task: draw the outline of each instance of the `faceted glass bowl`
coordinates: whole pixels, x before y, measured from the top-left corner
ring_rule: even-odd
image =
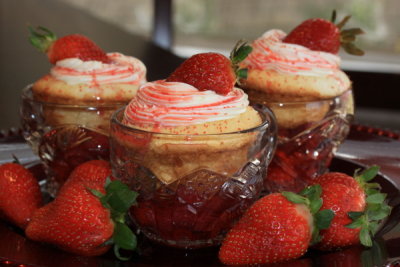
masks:
[[[280,102],[269,102],[259,94],[255,95],[249,94],[250,103],[256,103],[263,104],[272,109],[276,117],[278,128],[278,142],[274,158],[269,166],[268,173],[264,180],[264,185],[266,190],[271,192],[282,191],[291,191],[298,192],[311,183],[313,179],[328,171],[329,166],[336,150],[348,134],[353,119],[354,109],[352,90],[349,90],[338,96],[328,99],[316,101]]]
[[[224,234],[241,215],[259,196],[262,190],[262,179],[266,174],[267,165],[272,157],[275,146],[276,136],[274,118],[270,110],[264,107],[256,107],[264,122],[258,127],[238,132],[219,134],[189,135],[160,133],[145,131],[129,127],[121,123],[124,110],[121,109],[114,114],[111,123],[110,143],[111,147],[111,162],[114,176],[127,184],[139,194],[136,205],[132,206],[130,214],[135,224],[150,240],[170,246],[185,248],[196,248],[210,246],[219,244]]]
[[[82,105],[68,105],[44,102],[35,100],[32,93],[31,85],[23,89],[20,110],[21,123],[24,137],[35,153],[39,156],[45,168],[46,174],[48,179],[46,183],[46,190],[53,196],[55,196],[59,188],[65,181],[73,169],[80,164],[86,161],[94,159],[109,159],[109,138],[110,118],[114,111],[127,103],[95,104],[86,106]]]

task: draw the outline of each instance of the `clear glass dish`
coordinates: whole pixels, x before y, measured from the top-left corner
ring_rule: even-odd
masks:
[[[55,196],[59,188],[65,181],[73,169],[80,164],[86,161],[94,159],[109,159],[109,138],[110,118],[114,111],[127,103],[102,103],[90,105],[71,105],[43,102],[34,99],[30,85],[23,89],[20,110],[20,115],[23,135],[25,139],[32,148],[33,152],[39,156],[44,166],[48,179],[46,183],[46,190],[53,196]]]
[[[276,151],[273,160],[269,166],[268,173],[264,180],[264,185],[266,190],[271,192],[282,191],[300,191],[306,186],[315,178],[327,171],[334,154],[338,147],[348,135],[354,112],[354,108],[352,91],[349,90],[338,96],[328,99],[313,101],[283,102],[269,102],[263,92],[247,91],[251,103],[256,103],[268,106],[274,113],[276,117],[278,128],[278,139]]]
[[[170,246],[184,248],[196,248],[210,246],[219,244],[224,234],[241,215],[259,196],[263,187],[263,178],[266,174],[267,167],[272,157],[276,142],[276,134],[274,118],[270,110],[264,106],[257,109],[263,120],[262,124],[255,128],[232,133],[192,135],[158,133],[145,131],[122,125],[123,109],[118,110],[112,117],[110,138],[111,148],[111,162],[114,176],[127,184],[139,194],[136,205],[132,206],[130,214],[137,227],[151,240]]]

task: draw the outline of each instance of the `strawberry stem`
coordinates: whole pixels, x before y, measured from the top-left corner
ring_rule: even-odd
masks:
[[[12,163],[21,164],[21,163],[18,158],[15,154],[12,154],[13,159]]]
[[[337,16],[336,10],[334,10],[332,11],[331,20],[329,20],[333,23],[335,23],[336,19],[336,14]]]

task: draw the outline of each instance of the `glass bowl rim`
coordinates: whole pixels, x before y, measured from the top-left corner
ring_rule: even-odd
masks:
[[[333,101],[337,99],[339,99],[343,96],[347,94],[352,94],[353,92],[352,88],[349,88],[340,94],[336,96],[331,97],[317,100],[309,100],[289,101],[276,101],[266,102],[266,105],[277,106],[301,105],[326,103],[327,102]]]
[[[22,99],[25,100],[42,105],[52,106],[56,106],[62,108],[84,108],[88,109],[105,108],[111,108],[115,109],[115,107],[119,107],[122,105],[126,105],[128,101],[122,102],[104,103],[81,104],[64,104],[51,102],[47,102],[33,99],[33,97],[29,95],[27,95],[33,91],[31,90],[34,84],[29,84],[23,88],[21,96]]]
[[[271,109],[264,105],[256,104],[251,106],[260,114],[264,117],[262,123],[254,127],[239,131],[223,133],[205,134],[183,134],[165,133],[149,131],[135,128],[123,124],[117,117],[121,113],[122,113],[127,106],[120,107],[112,114],[110,124],[111,122],[110,132],[110,136],[112,136],[113,128],[113,124],[117,125],[123,129],[130,132],[137,132],[145,134],[152,134],[162,136],[189,136],[195,138],[203,137],[208,136],[216,136],[214,137],[221,136],[230,135],[241,134],[265,130],[269,129],[272,134],[276,134],[276,121],[275,116],[271,110]]]

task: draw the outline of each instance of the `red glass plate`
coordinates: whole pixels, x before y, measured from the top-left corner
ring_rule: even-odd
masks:
[[[56,248],[26,239],[22,231],[0,220],[0,265],[11,266],[125,266],[222,266],[217,257],[218,248],[212,248],[190,251],[168,248],[152,244],[139,235],[139,251],[127,262],[118,261],[111,252],[99,257],[83,257],[64,252]],[[352,174],[355,169],[362,168],[370,164],[384,164],[382,171],[375,180],[382,185],[382,191],[388,194],[389,204],[394,207],[391,216],[383,224],[375,239],[376,241],[373,248],[365,248],[358,245],[334,252],[321,252],[310,249],[308,253],[299,259],[273,266],[394,266],[400,266],[400,228],[398,224],[400,220],[400,195],[399,191],[400,177],[400,165],[397,165],[397,174],[384,162],[385,158],[352,157],[346,158],[347,153],[337,153],[341,156],[335,158],[331,166],[331,170]],[[383,131],[374,132],[368,127],[362,128],[353,125],[348,141],[359,141],[366,144],[379,142],[390,143],[394,150],[400,148],[400,143],[396,135],[392,133],[383,135]]]

